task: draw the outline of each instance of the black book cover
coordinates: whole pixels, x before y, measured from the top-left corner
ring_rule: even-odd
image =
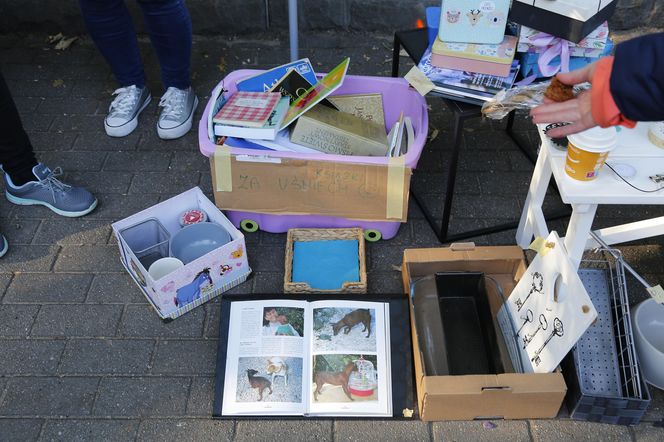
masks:
[[[307,92],[312,86],[301,74],[294,69],[290,69],[287,74],[278,81],[270,90],[272,92],[279,92],[281,95],[289,98],[291,104],[300,96]],[[326,99],[322,99],[321,104],[336,110],[339,109]]]

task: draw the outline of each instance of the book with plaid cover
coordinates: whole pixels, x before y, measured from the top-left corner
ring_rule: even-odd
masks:
[[[214,123],[247,127],[263,127],[279,102],[281,94],[277,92],[247,92],[239,91],[230,97],[228,101],[215,116],[213,120]]]

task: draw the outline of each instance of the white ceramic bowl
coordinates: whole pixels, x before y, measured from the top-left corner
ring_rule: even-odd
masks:
[[[647,382],[660,389],[664,389],[664,305],[657,303],[654,299],[650,298],[637,305],[632,311],[632,323],[636,348],[643,375]]]
[[[181,260],[185,265],[206,254],[230,242],[232,238],[229,232],[224,228],[218,224],[210,222],[203,222],[186,226],[173,235],[170,241],[170,255]]]
[[[155,261],[154,263],[149,266],[148,272],[155,281],[163,277],[184,266],[184,263],[180,259],[172,257],[165,257]]]

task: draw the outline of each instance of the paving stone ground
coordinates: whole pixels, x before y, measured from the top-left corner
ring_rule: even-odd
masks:
[[[497,421],[493,430],[479,422],[445,422],[342,420],[212,420],[211,412],[219,311],[219,301],[209,303],[167,325],[162,323],[121,268],[109,224],[199,184],[207,195],[212,193],[207,161],[200,155],[195,131],[179,140],[163,142],[156,135],[157,104],[143,112],[137,131],[124,139],[111,139],[104,134],[102,121],[116,85],[106,65],[88,38],[82,38],[65,51],[55,51],[46,43],[46,35],[0,36],[1,65],[39,157],[52,167],[63,166],[66,180],[89,187],[99,197],[100,207],[85,219],[64,219],[43,208],[14,206],[0,198],[0,230],[10,239],[10,252],[0,260],[0,440],[267,440],[425,440],[664,440],[664,430],[652,426],[664,418],[664,393],[652,388],[653,403],[644,422],[635,428],[575,422],[565,416],[549,421]],[[532,168],[502,132],[503,123],[477,119],[465,128],[452,230],[483,226],[519,216]],[[202,101],[195,116],[198,121],[210,91],[227,73],[240,68],[265,68],[288,61],[288,42],[283,35],[252,35],[243,37],[195,38],[193,53],[193,83]],[[325,33],[301,36],[301,55],[309,57],[318,71],[327,71],[345,56],[351,56],[350,74],[390,75],[392,39],[389,35]],[[419,210],[411,200],[408,222],[402,225],[395,239],[367,245],[370,292],[401,292],[400,276],[392,267],[400,263],[403,248],[439,245]],[[451,115],[439,100],[429,99],[431,131],[438,134],[425,148],[412,184],[430,204],[440,204],[450,151]],[[233,290],[239,293],[278,293],[282,286],[285,235],[258,233],[247,236],[249,258],[254,277]],[[655,238],[621,247],[634,267],[653,281],[663,280],[664,240]],[[664,207],[601,207],[595,226],[664,214]],[[150,87],[156,98],[162,94],[157,62],[146,38],[141,41]],[[513,244],[514,230],[473,239],[480,244]],[[523,115],[517,119],[517,131],[535,147],[535,133]],[[646,298],[643,289],[633,284],[629,293],[633,303]],[[554,224],[562,232],[565,224]]]

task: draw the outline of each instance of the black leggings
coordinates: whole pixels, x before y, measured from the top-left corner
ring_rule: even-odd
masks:
[[[12,177],[17,177],[24,176],[31,173],[32,169],[37,163],[30,141],[22,125],[18,112],[3,75],[0,72],[0,162],[4,171]]]

